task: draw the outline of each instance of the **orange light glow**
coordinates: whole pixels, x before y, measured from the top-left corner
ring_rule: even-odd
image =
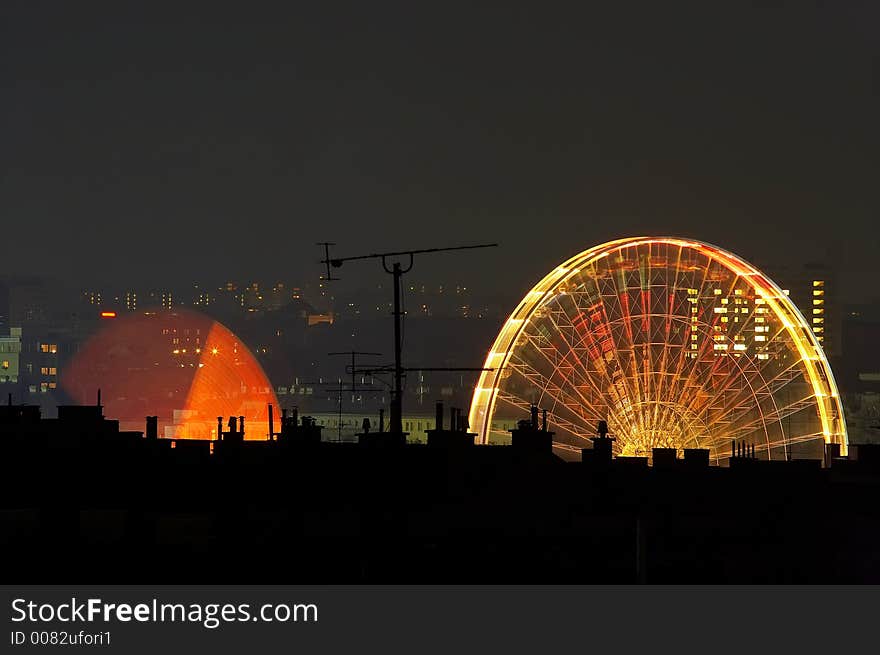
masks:
[[[716,460],[729,450],[731,440],[744,439],[759,446],[770,457],[788,454],[798,444],[836,443],[845,454],[848,442],[843,410],[831,368],[810,326],[785,292],[753,266],[726,250],[699,241],[670,237],[636,237],[612,241],[581,252],[553,270],[524,297],[503,326],[489,352],[472,399],[469,421],[482,443],[503,442],[509,428],[535,401],[551,411],[557,449],[577,455],[593,434],[598,421],[606,419],[617,439],[615,446],[621,454],[650,455],[652,446],[709,448]]]
[[[99,315],[103,318],[116,318],[117,314],[115,311],[102,311]]]
[[[225,431],[229,416],[245,416],[245,438],[251,440],[265,439],[268,431],[268,404],[278,404],[271,384],[257,361],[243,343],[227,328],[205,316],[188,310],[174,310],[145,315],[124,316],[106,325],[87,341],[67,367],[62,377],[62,389],[74,402],[91,403],[98,387],[104,391],[104,413],[108,418],[119,419],[126,429],[143,430],[144,416],[158,415],[161,435],[175,438],[216,439],[217,417],[222,416]]]

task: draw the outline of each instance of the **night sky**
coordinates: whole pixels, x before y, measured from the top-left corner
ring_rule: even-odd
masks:
[[[503,247],[486,253],[440,256],[417,263],[421,277],[469,279],[482,290],[523,290],[563,258],[611,237],[648,233],[693,236],[727,247],[760,266],[834,257],[847,273],[846,299],[875,294],[880,278],[878,229],[878,62],[878,3],[765,2],[762,9],[741,8],[745,3],[702,2],[674,9],[664,2],[586,4],[311,2],[267,5],[203,3],[197,12],[178,3],[3,2],[0,9],[0,210],[3,250],[0,273],[36,273],[89,283],[120,281],[140,284],[223,279],[315,279],[320,273],[318,241],[336,240],[340,257],[383,249],[498,241]],[[345,267],[343,277],[380,280],[380,271]]]

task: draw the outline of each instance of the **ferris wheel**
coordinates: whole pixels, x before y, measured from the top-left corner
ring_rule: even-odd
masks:
[[[509,431],[534,403],[550,411],[555,447],[560,454],[580,452],[594,435],[597,423],[604,419],[615,438],[617,455],[650,455],[653,447],[708,449],[715,462],[729,454],[732,441],[753,445],[758,455],[766,458],[821,457],[825,443],[837,443],[846,452],[847,438],[840,399],[829,364],[812,330],[788,296],[762,273],[730,252],[703,242],[673,237],[638,237],[612,241],[579,253],[553,270],[526,295],[503,326],[490,351],[473,395],[469,420],[481,443],[503,443],[509,439]]]

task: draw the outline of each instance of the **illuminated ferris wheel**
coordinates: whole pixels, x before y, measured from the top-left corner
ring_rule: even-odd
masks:
[[[729,455],[732,440],[753,444],[762,458],[821,457],[824,443],[838,443],[846,453],[846,429],[836,386],[824,352],[801,314],[783,291],[759,271],[731,253],[711,245],[687,239],[642,237],[615,240],[582,252],[556,268],[528,293],[505,323],[491,350],[474,393],[469,420],[482,443],[506,442],[510,430],[533,403],[549,410],[557,452],[579,452],[595,433],[597,422],[606,419],[619,455],[650,455],[652,447],[707,448],[715,462]]]

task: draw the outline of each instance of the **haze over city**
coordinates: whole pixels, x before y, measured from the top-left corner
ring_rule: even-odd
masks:
[[[457,4],[356,3],[275,6],[258,12],[216,2],[206,11],[176,5],[100,3],[51,5],[15,1],[0,8],[0,164],[5,240],[39,248],[38,267],[25,247],[4,252],[0,272],[32,271],[89,287],[113,277],[132,285],[204,280],[313,280],[320,273],[318,241],[337,241],[340,254],[498,240],[503,246],[462,263],[488,292],[524,291],[558,261],[592,244],[622,235],[669,234],[700,238],[729,248],[762,266],[829,259],[844,270],[847,302],[876,297],[876,195],[878,131],[876,5],[731,7],[624,2],[613,7]],[[422,261],[418,273],[435,282],[448,277],[449,261]]]

